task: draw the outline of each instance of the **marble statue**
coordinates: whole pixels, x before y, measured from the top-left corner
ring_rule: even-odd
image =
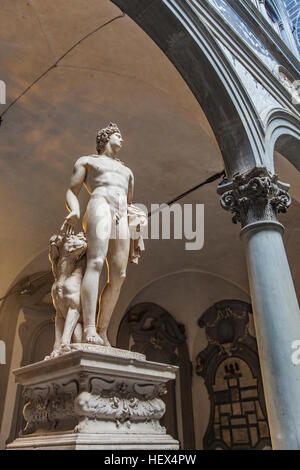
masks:
[[[16,382],[22,384],[25,403],[23,411],[26,426],[15,441],[8,445],[8,449],[62,449],[66,450],[137,449],[179,449],[179,442],[166,433],[166,429],[160,423],[166,408],[162,395],[166,393],[166,382],[175,379],[178,366],[149,362],[144,354],[111,347],[107,338],[107,329],[123,283],[125,279],[128,260],[137,264],[143,248],[142,229],[147,223],[147,215],[138,207],[132,204],[133,190],[133,173],[115,156],[123,144],[119,129],[111,122],[106,128],[99,131],[97,137],[97,155],[83,156],[76,161],[66,199],[69,212],[58,234],[53,235],[50,240],[49,255],[52,266],[54,281],[51,293],[56,311],[54,351],[43,361],[15,370]],[[79,192],[84,184],[90,195],[83,219],[84,232],[75,233],[75,227],[80,218]],[[99,296],[99,280],[105,260],[107,265],[107,283]]]
[[[116,156],[122,145],[123,139],[116,124],[111,123],[105,128],[100,130],[97,135],[97,155],[81,156],[75,163],[72,177],[66,196],[66,201],[69,212],[61,228],[60,234],[53,236],[50,241],[50,257],[55,280],[52,290],[53,303],[56,309],[56,338],[52,357],[71,343],[83,343],[93,345],[110,346],[107,336],[107,331],[113,311],[118,299],[121,287],[125,279],[128,260],[136,264],[144,247],[140,229],[147,224],[146,214],[140,209],[132,204],[133,197],[134,177],[132,171],[120,160]],[[78,196],[83,184],[90,195],[83,221],[84,233],[75,234],[75,227],[80,218],[80,208]],[[105,260],[108,273],[106,285],[99,296],[99,280]]]

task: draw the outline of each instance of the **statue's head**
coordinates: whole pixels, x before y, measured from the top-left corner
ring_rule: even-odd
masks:
[[[62,252],[65,256],[69,256],[74,257],[78,259],[84,254],[85,254],[87,247],[87,243],[85,235],[83,232],[79,232],[81,233],[68,235],[63,238],[63,243]]]
[[[85,234],[81,232],[77,234],[67,235],[58,234],[60,235],[53,235],[50,239],[49,257],[51,262],[58,260],[58,258],[68,256],[78,259],[85,254],[87,248],[87,244]]]
[[[108,126],[98,131],[96,141],[96,145],[97,153],[101,155],[104,151],[107,144],[110,143],[111,146],[113,150],[117,151],[121,148],[121,144],[123,140],[119,129],[117,125],[111,122]]]

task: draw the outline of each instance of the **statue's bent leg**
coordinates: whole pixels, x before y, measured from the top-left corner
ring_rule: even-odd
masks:
[[[81,297],[83,320],[83,342],[104,345],[102,340],[96,331],[96,314],[99,290],[99,279],[107,253],[111,227],[111,219],[110,210],[108,204],[98,199],[91,199],[88,205],[85,221],[87,244],[87,267],[82,281],[81,290]],[[108,229],[103,231],[103,227]]]
[[[65,322],[64,329],[61,341],[62,345],[69,345],[71,342],[71,338],[74,331],[76,325],[80,316],[80,314],[78,310],[70,307],[68,310],[67,316]]]
[[[83,333],[82,328],[82,324],[79,322],[78,322],[75,327],[72,338],[72,343],[81,343],[82,341],[82,337]]]
[[[54,351],[58,351],[60,349],[61,345],[61,339],[63,334],[64,324],[64,319],[59,311],[57,309],[56,313],[55,322],[55,336]]]
[[[64,319],[61,314],[59,310],[56,307],[55,325],[55,340],[53,348],[53,350],[50,355],[48,355],[44,358],[45,360],[58,356],[61,348],[61,339],[63,334],[64,324]]]
[[[97,329],[101,338],[106,346],[110,346],[107,336],[107,331],[110,321],[113,312],[119,296],[122,285],[126,277],[126,272],[128,261],[130,240],[128,238],[124,239],[110,239],[107,257],[108,271],[109,273],[108,280],[101,294],[97,324]]]

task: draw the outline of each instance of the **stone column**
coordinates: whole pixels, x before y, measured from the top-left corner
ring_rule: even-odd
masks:
[[[300,320],[299,307],[282,238],[284,229],[277,219],[278,212],[286,212],[291,202],[288,192],[289,186],[278,181],[277,175],[270,174],[266,168],[256,168],[247,173],[234,177],[232,181],[221,184],[218,188],[222,207],[234,214],[233,223],[241,222],[242,227],[241,236],[245,247],[251,296],[253,306],[254,318],[264,389],[273,449],[300,449],[300,365],[294,360],[296,341],[300,341]]]

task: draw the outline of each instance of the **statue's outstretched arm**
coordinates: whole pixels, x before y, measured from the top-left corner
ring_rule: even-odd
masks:
[[[64,223],[61,229],[68,234],[74,233],[74,228],[76,224],[80,218],[80,207],[78,197],[78,195],[85,180],[86,176],[86,160],[83,156],[83,158],[78,159],[74,166],[73,173],[71,179],[70,185],[67,191],[66,196],[66,204],[69,211],[70,212],[66,218]]]

